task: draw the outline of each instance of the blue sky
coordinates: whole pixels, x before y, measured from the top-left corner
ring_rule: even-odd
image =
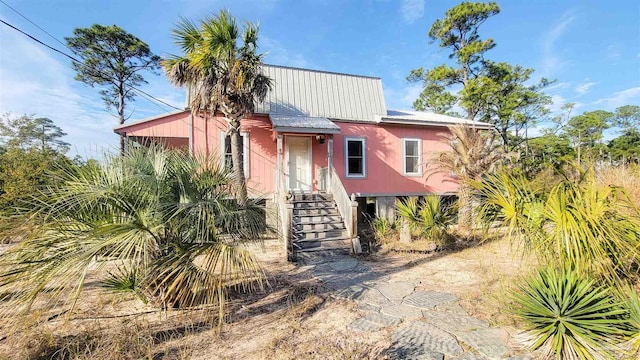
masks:
[[[258,0],[188,0],[125,1],[119,0],[3,0],[60,40],[71,34],[73,29],[98,23],[106,25],[116,24],[147,42],[155,53],[162,55],[177,52],[171,40],[170,31],[180,16],[195,19],[227,8],[239,19],[260,23],[260,45],[268,63],[382,77],[387,108],[408,109],[420,92],[419,85],[407,83],[405,79],[410,70],[421,66],[429,68],[448,61],[447,52],[427,42],[426,34],[432,23],[458,2],[441,0]],[[501,13],[487,21],[481,29],[481,37],[494,39],[498,46],[486,55],[494,61],[506,61],[535,69],[534,78],[547,77],[558,81],[548,92],[554,100],[552,110],[557,111],[562,104],[569,101],[577,103],[577,112],[598,109],[612,110],[624,104],[640,104],[640,3],[636,0],[606,1],[518,1],[500,1]],[[105,111],[96,89],[89,88],[76,81],[68,60],[0,23],[0,113],[27,114],[50,117],[69,134],[66,140],[73,145],[72,153],[88,156],[116,145],[117,139],[111,130],[117,119]],[[178,107],[183,103],[183,92],[170,86],[162,76],[146,75],[149,82],[143,90]],[[5,6],[0,3],[0,18],[22,29],[57,48],[63,47]],[[131,106],[133,120],[161,113],[169,109],[140,98]]]

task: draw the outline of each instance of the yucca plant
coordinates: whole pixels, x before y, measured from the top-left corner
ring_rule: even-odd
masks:
[[[637,358],[640,356],[640,297],[636,289],[631,286],[625,286],[620,293],[620,298],[624,301],[629,313],[629,318],[631,334],[630,339],[626,342],[625,346],[628,351]]]
[[[230,176],[215,157],[194,157],[184,152],[167,150],[157,146],[147,148],[131,149],[122,157],[108,156],[101,166],[76,168],[68,167],[60,185],[47,188],[34,201],[34,210],[24,215],[25,233],[21,241],[0,256],[0,293],[11,291],[18,293],[13,299],[17,310],[28,311],[36,299],[52,304],[68,295],[72,309],[80,296],[87,274],[96,265],[98,272],[110,261],[123,264],[141,274],[141,285],[153,305],[188,308],[202,305],[219,310],[222,318],[227,288],[238,287],[250,290],[262,285],[263,273],[258,262],[242,244],[247,241],[256,241],[265,227],[264,211],[256,202],[248,201],[242,205],[234,200],[234,186]],[[41,296],[46,289],[48,296]]]
[[[529,185],[526,179],[512,175],[504,171],[473,183],[485,202],[479,212],[479,216],[488,224],[499,224],[504,234],[516,243],[525,245],[525,250],[532,252],[548,262],[569,265],[580,273],[604,279],[609,283],[624,284],[626,278],[638,277],[638,259],[640,259],[640,213],[620,188],[598,185],[588,173],[580,182],[565,180],[555,185],[548,194],[536,193]]]
[[[519,337],[532,350],[540,350],[544,359],[584,360],[589,359],[612,359],[621,352],[620,344],[630,334],[629,327],[628,312],[623,303],[616,300],[609,289],[595,285],[594,281],[581,276],[575,271],[568,268],[545,268],[527,279],[514,296],[513,312],[525,322],[525,332]]]

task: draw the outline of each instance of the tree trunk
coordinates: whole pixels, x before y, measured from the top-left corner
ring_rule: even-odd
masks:
[[[118,110],[117,108],[119,123],[120,125],[124,124],[125,120],[124,113],[124,104],[125,100],[124,98],[125,94],[124,93],[124,85],[122,82],[119,87],[118,98]],[[126,144],[126,140],[125,136],[121,134],[120,137],[120,156],[124,155],[125,151]]]
[[[471,230],[472,224],[472,219],[473,201],[472,190],[467,184],[463,183],[460,186],[458,196],[458,228],[463,231],[467,232],[467,231]]]
[[[231,141],[231,150],[233,170],[237,188],[237,200],[240,205],[246,204],[248,197],[246,182],[243,163],[243,145],[241,141],[241,135],[239,130],[240,124],[238,120],[231,123],[230,135]]]

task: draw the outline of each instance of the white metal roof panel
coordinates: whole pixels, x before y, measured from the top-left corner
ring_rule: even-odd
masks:
[[[257,104],[256,113],[272,114],[301,115],[313,117],[321,117],[345,120],[368,121],[375,122],[377,116],[386,114],[386,107],[380,78],[296,68],[272,65],[263,65],[263,73],[272,79],[273,86],[263,102]]]
[[[492,124],[455,117],[436,113],[405,110],[388,110],[386,116],[379,116],[377,122],[380,123],[392,123],[414,125],[444,126],[457,125],[467,125],[485,129],[490,129],[495,127]]]
[[[269,116],[272,122],[274,131],[286,132],[322,133],[336,134],[340,132],[340,128],[330,120],[324,117],[317,117],[276,114],[270,114]]]

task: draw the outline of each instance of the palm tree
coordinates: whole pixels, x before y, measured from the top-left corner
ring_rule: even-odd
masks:
[[[503,157],[500,144],[496,139],[497,132],[489,130],[484,131],[471,126],[458,125],[449,127],[450,133],[446,136],[451,150],[442,152],[438,155],[437,164],[439,171],[444,171],[455,174],[460,181],[458,197],[458,225],[461,230],[470,230],[472,222],[473,198],[473,188],[470,181],[479,179],[482,175],[491,170]]]
[[[91,165],[75,168],[71,165],[65,169],[61,184],[47,188],[34,202],[34,209],[25,216],[26,230],[21,241],[0,255],[0,293],[15,293],[16,309],[28,311],[35,300],[56,302],[68,296],[73,307],[80,295],[88,272],[97,267],[97,275],[107,277],[108,268],[116,264],[141,276],[136,291],[158,306],[188,308],[205,304],[223,314],[226,290],[239,287],[249,289],[262,284],[263,273],[257,261],[242,245],[247,240],[258,239],[265,226],[261,208],[253,201],[240,205],[233,198],[234,185],[227,170],[220,166],[219,161],[210,157],[197,158],[182,152],[152,146],[148,148],[133,149],[122,156],[108,157],[102,165]]]
[[[263,54],[257,54],[258,27],[248,21],[241,34],[233,17],[226,11],[221,11],[217,16],[205,18],[197,24],[187,19],[182,19],[173,32],[174,42],[184,51],[184,56],[174,56],[162,62],[163,67],[170,82],[178,86],[187,86],[189,93],[189,101],[192,112],[213,114],[222,113],[229,126],[233,168],[239,189],[238,201],[243,204],[247,199],[246,183],[242,163],[242,147],[240,133],[240,123],[242,119],[252,115],[257,101],[263,101],[271,85],[271,80],[261,72]]]

